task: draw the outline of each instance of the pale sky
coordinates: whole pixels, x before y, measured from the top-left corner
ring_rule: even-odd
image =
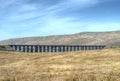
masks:
[[[63,34],[70,34],[82,32],[93,31],[109,31],[120,30],[120,0],[0,0],[0,40],[4,40],[6,39],[23,37],[40,36],[58,35]]]

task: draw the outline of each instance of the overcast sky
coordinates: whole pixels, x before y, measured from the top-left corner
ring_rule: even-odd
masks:
[[[3,40],[11,38],[27,37],[34,36],[43,36],[52,35],[67,34],[71,34],[80,32],[93,31],[107,31],[120,30],[120,0],[0,0],[0,40]]]

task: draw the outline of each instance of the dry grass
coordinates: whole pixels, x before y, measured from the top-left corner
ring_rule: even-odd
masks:
[[[59,53],[42,53],[38,54],[26,53],[8,52],[0,52],[0,81],[120,81],[120,77],[119,79],[120,73],[120,48],[116,48],[114,49],[108,49],[96,51],[83,51],[77,52]]]

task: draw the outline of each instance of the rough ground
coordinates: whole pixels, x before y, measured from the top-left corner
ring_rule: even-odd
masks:
[[[36,54],[28,53],[9,52],[0,52],[0,81],[120,81],[120,48],[115,48],[111,49],[107,49],[94,51],[83,51],[75,52],[57,53],[38,53],[40,54],[34,53]]]

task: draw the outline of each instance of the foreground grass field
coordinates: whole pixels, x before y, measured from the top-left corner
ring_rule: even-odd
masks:
[[[77,52],[59,53],[41,53],[37,54],[27,53],[7,52],[0,52],[0,81],[120,81],[120,48],[117,48],[113,49],[107,49],[95,51],[83,51]]]

